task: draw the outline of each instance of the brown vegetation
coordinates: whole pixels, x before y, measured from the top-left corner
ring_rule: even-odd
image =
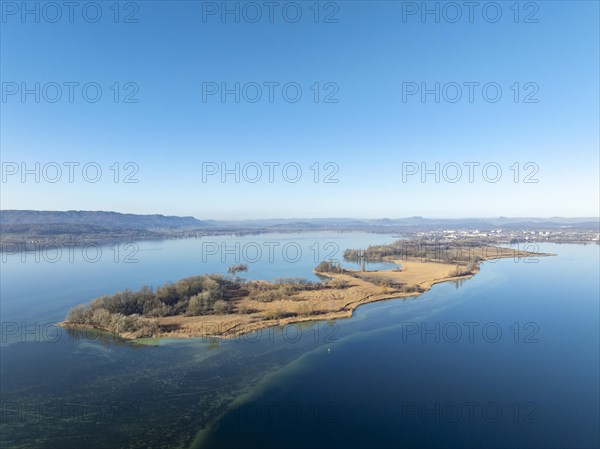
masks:
[[[455,248],[451,248],[442,259],[430,259],[434,254],[427,251],[418,254],[426,255],[429,260],[423,261],[410,256],[401,261],[394,258],[381,246],[370,254],[385,253],[385,260],[393,260],[399,265],[398,269],[365,272],[342,269],[338,263],[322,262],[315,271],[329,279],[325,282],[310,282],[303,278],[289,278],[277,279],[273,282],[244,280],[237,277],[229,278],[218,275],[194,276],[153,289],[148,286],[134,292],[127,290],[95,299],[88,306],[80,305],[70,310],[63,325],[89,327],[106,330],[127,338],[138,338],[156,336],[186,337],[203,336],[233,336],[270,326],[317,319],[331,319],[351,316],[353,310],[362,304],[383,299],[418,295],[437,283],[469,277],[478,271],[481,260],[505,257],[528,257],[534,253],[497,247],[494,256],[486,255],[490,248],[471,247],[469,260]],[[447,254],[454,254],[453,258],[447,261]]]

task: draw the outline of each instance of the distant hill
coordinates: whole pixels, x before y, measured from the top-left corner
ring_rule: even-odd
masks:
[[[504,217],[492,218],[460,218],[456,219],[442,218],[426,218],[418,216],[392,219],[388,218],[374,219],[332,218],[261,219],[229,221],[210,221],[214,226],[249,229],[258,228],[300,228],[313,229],[317,228],[330,229],[377,229],[382,230],[391,229],[400,231],[407,230],[456,229],[491,229],[500,227],[505,228],[515,228],[519,229],[530,227],[542,228],[575,227],[587,227],[594,228],[598,226],[599,219],[592,217],[570,218],[559,217],[545,218],[508,218]]]
[[[6,247],[12,251],[16,245],[46,244],[95,243],[111,244],[118,241],[134,241],[193,237],[233,233],[238,234],[285,233],[319,231],[358,231],[378,233],[397,233],[403,235],[419,232],[438,231],[451,229],[464,230],[490,230],[499,228],[512,231],[527,230],[553,230],[573,232],[584,231],[597,231],[600,227],[598,218],[505,218],[430,219],[417,216],[397,219],[307,218],[242,220],[230,221],[208,220],[202,221],[190,216],[184,217],[175,216],[126,214],[109,211],[47,211],[25,210],[0,210],[0,253]]]
[[[169,229],[198,228],[210,226],[207,222],[201,221],[193,217],[164,216],[159,214],[149,215],[124,214],[110,211],[47,211],[25,210],[1,210],[0,215],[0,226],[9,225],[10,229],[15,225],[68,225],[99,226],[103,228],[116,229]]]
[[[503,227],[511,228],[538,227],[584,226],[593,228],[598,225],[598,218],[565,218],[561,217],[543,218],[472,218],[450,219],[426,218],[418,216],[392,219],[312,218],[234,220],[230,221],[214,220],[199,220],[191,216],[181,217],[177,216],[124,214],[110,211],[47,211],[25,210],[0,210],[0,223],[5,229],[14,229],[14,225],[76,225],[98,227],[109,229],[156,230],[156,229],[171,230],[195,229],[211,231],[216,230],[246,230],[259,229],[266,230],[270,228],[297,230],[332,229],[341,228],[345,229],[390,228],[405,229],[409,228],[420,229],[467,228],[467,229]]]

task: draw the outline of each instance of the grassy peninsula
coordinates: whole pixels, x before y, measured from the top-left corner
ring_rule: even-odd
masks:
[[[364,261],[377,260],[395,262],[397,269],[370,271],[343,269],[337,262],[323,261],[314,270],[326,280],[313,283],[302,278],[277,279],[273,282],[244,280],[235,274],[247,269],[246,265],[230,266],[230,276],[212,274],[188,277],[156,288],[144,287],[137,291],[126,290],[95,299],[87,305],[79,305],[70,310],[62,326],[69,327],[89,327],[114,333],[125,339],[172,337],[179,338],[212,336],[233,337],[267,327],[305,321],[335,319],[351,316],[354,309],[363,304],[386,299],[419,295],[437,283],[464,279],[476,274],[482,261],[503,258],[529,258],[552,255],[486,245],[466,245],[457,243],[427,244],[405,241],[399,241],[391,244],[370,247],[365,250],[347,250],[344,255],[347,260]]]

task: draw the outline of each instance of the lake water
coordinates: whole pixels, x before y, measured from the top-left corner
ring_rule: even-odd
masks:
[[[300,276],[314,279],[312,269],[322,259],[341,259],[342,250],[393,241],[390,235],[314,233],[211,238],[139,243],[132,247],[102,248],[102,254],[51,254],[4,255],[1,276],[2,351],[0,355],[1,447],[35,448],[320,447],[597,447],[599,443],[599,246],[541,244],[540,250],[559,254],[528,263],[511,259],[485,263],[478,275],[461,283],[441,283],[417,298],[388,300],[359,307],[352,318],[269,329],[232,340],[162,340],[150,345],[129,344],[102,334],[67,333],[53,326],[74,305],[121,289],[160,284],[194,274],[225,271],[230,263],[247,262],[250,268],[242,277],[257,279]]]

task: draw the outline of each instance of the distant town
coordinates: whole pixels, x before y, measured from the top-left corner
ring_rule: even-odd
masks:
[[[432,219],[420,217],[412,217],[397,219],[358,219],[344,218],[244,220],[236,221],[199,220],[193,217],[125,214],[107,211],[57,211],[1,210],[0,215],[0,252],[14,252],[35,250],[35,246],[103,245],[125,242],[194,238],[221,235],[246,235],[272,233],[335,232],[366,232],[393,235],[400,239],[419,240],[425,242],[470,242],[480,244],[512,244],[526,242],[579,243],[600,243],[600,223],[598,218],[508,218],[504,217],[484,219]]]
[[[577,243],[600,243],[600,233],[596,230],[575,229],[567,228],[568,229],[546,230],[531,230],[527,229],[519,230],[495,229],[489,230],[462,230],[450,229],[418,232],[414,232],[412,236],[417,239],[428,242],[474,241],[479,243],[504,244],[513,244],[527,242]]]

